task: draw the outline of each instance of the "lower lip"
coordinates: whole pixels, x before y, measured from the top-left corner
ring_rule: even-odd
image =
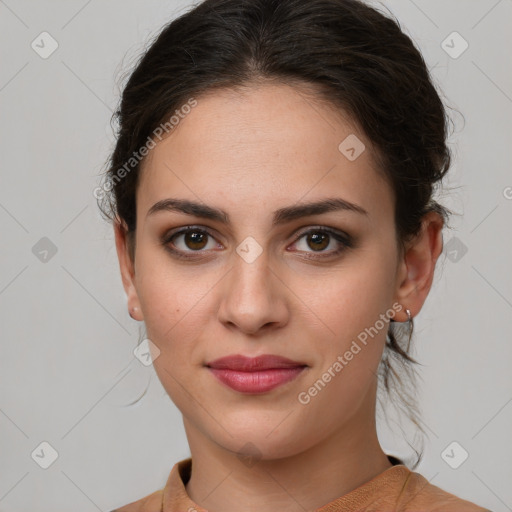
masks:
[[[293,368],[284,368],[247,372],[225,369],[221,369],[209,368],[215,377],[226,385],[235,390],[244,393],[265,393],[296,378],[306,367],[295,367]]]

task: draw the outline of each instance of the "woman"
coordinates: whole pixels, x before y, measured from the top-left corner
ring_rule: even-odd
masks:
[[[110,160],[105,190],[112,191],[102,209],[113,221],[120,267],[131,317],[144,322],[155,370],[165,390],[181,412],[192,457],[174,464],[165,488],[121,508],[116,512],[239,511],[325,511],[481,511],[486,510],[435,486],[382,449],[377,437],[375,413],[379,376],[387,389],[394,374],[393,360],[406,366],[414,361],[408,353],[413,318],[419,313],[431,288],[436,262],[443,248],[442,229],[450,213],[432,198],[435,190],[450,166],[446,113],[420,53],[394,20],[356,0],[207,0],[167,25],[138,63],[124,89],[118,114],[119,128],[116,146]],[[410,329],[405,344],[398,323]]]

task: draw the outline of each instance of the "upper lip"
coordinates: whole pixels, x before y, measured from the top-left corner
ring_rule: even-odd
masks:
[[[247,357],[242,355],[236,354],[217,359],[206,364],[207,367],[218,369],[227,369],[241,371],[253,371],[284,368],[291,368],[307,366],[305,363],[295,361],[278,355],[266,354],[255,357]]]

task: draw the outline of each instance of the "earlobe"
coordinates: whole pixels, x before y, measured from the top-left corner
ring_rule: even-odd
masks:
[[[125,225],[119,222],[114,222],[114,228],[116,247],[119,262],[122,281],[127,297],[128,310],[131,317],[136,320],[142,321],[143,317],[137,292],[135,284],[135,270],[134,263],[131,258],[126,234],[127,230]]]
[[[409,309],[413,317],[419,313],[431,289],[437,260],[442,251],[443,245],[442,233],[443,223],[442,217],[437,212],[430,212],[423,217],[421,230],[417,237],[407,244],[401,265],[401,270],[397,286],[396,299],[404,308],[400,315],[405,315],[405,308]],[[397,321],[407,321],[406,318]]]

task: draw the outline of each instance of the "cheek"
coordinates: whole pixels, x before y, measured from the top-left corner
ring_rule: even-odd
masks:
[[[156,373],[167,394],[180,410],[188,410],[196,403],[192,397],[201,396],[201,391],[198,387],[199,383],[192,378],[201,364],[203,355],[199,350],[206,326],[208,288],[214,283],[204,282],[198,277],[194,277],[185,271],[180,271],[179,266],[172,266],[167,262],[159,262],[157,258],[140,258],[141,270],[139,274],[138,293],[144,315],[147,337],[159,348],[158,356],[153,359],[153,365]]]
[[[322,284],[307,294],[307,302],[313,311],[317,312],[328,328],[345,339],[356,336],[363,329],[372,325],[390,308],[394,293],[393,284],[393,271],[391,265],[387,265],[379,258],[367,254],[367,258],[361,258],[356,262],[322,280]]]
[[[216,286],[223,275],[214,269],[208,272],[198,267],[177,264],[170,261],[170,257],[158,249],[153,251],[140,251],[137,285],[138,294],[143,312],[148,337],[158,348],[159,354],[154,363],[155,370],[164,387],[172,398],[179,401],[183,393],[180,383],[192,392],[196,384],[190,376],[204,364],[205,346],[215,313],[212,297]]]
[[[157,344],[162,351],[172,350],[176,353],[186,348],[192,341],[198,337],[204,324],[202,320],[204,313],[203,309],[205,303],[201,300],[204,293],[200,293],[200,289],[189,290],[190,283],[181,283],[174,280],[148,280],[139,295],[144,315],[144,320],[149,337]]]
[[[203,315],[208,293],[215,285],[216,281],[215,276],[191,266],[176,264],[161,248],[149,251],[140,251],[139,265],[137,271],[137,290],[144,315],[144,320],[148,331],[152,331],[157,341],[164,345],[168,344],[179,331],[182,336],[183,330],[192,329],[192,331],[198,327],[197,317]]]
[[[394,292],[393,285],[394,270],[391,250],[384,258],[380,256],[381,251],[369,249],[343,269],[322,280],[322,286],[308,296],[308,306],[322,321],[324,335],[315,337],[317,346],[322,345],[322,372],[334,364],[338,356],[343,356],[348,363],[343,372],[346,377],[351,376],[344,384],[350,387],[351,383],[367,379],[378,367],[384,346],[389,325],[389,320],[395,313],[391,310]]]
[[[314,419],[318,414],[326,418],[316,435],[320,436],[329,431],[354,414],[361,406],[362,400],[368,399],[368,390],[375,382],[375,378],[383,352],[389,323],[391,303],[390,281],[387,275],[379,265],[370,268],[365,261],[361,266],[339,274],[331,280],[329,285],[324,288],[325,293],[310,298],[311,309],[319,313],[324,327],[320,336],[319,331],[305,323],[302,328],[309,331],[309,338],[314,341],[315,350],[319,356],[315,367],[302,392],[299,410],[303,413],[304,428],[319,428]],[[325,417],[324,410],[330,410],[329,418]]]

